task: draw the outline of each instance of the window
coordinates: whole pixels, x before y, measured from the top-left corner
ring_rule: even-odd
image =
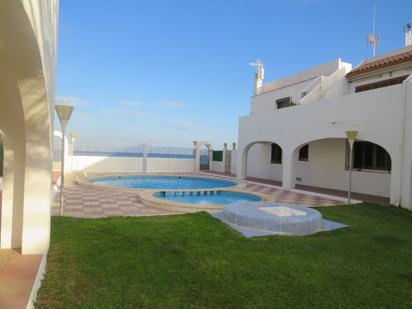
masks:
[[[282,163],[282,150],[280,146],[276,144],[271,144],[271,163],[280,164]]]
[[[374,170],[391,171],[391,160],[390,156],[385,149],[378,145],[373,143],[367,142],[355,142],[353,152],[353,169],[362,170]],[[349,146],[347,146],[347,153],[349,158]]]
[[[355,87],[355,92],[359,92],[366,91],[379,88],[390,86],[402,83],[408,76],[409,75],[405,75],[403,76],[397,77],[380,81],[363,85],[362,85]]]
[[[278,109],[284,108],[287,107],[293,106],[294,104],[291,99],[291,97],[286,97],[284,98],[278,99],[276,100],[277,108]]]
[[[309,145],[307,144],[300,148],[299,152],[299,156],[298,160],[301,161],[308,161],[309,157],[308,154],[309,156]]]

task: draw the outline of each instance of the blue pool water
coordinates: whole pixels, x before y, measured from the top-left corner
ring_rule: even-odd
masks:
[[[115,176],[105,177],[100,177],[90,180],[91,183],[116,187],[132,188],[155,189],[162,189],[171,190],[175,189],[180,190],[205,189],[229,187],[237,184],[236,182],[219,179],[192,177],[164,176],[151,176],[125,176],[119,177]]]
[[[173,201],[178,202],[196,204],[206,205],[211,204],[229,204],[238,201],[259,201],[262,199],[258,196],[253,194],[229,191],[218,191],[216,192],[184,192],[186,193],[178,192],[158,192],[154,193],[154,196],[161,199]]]

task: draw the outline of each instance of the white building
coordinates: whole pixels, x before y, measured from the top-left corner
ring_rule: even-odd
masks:
[[[49,249],[51,193],[51,150],[55,89],[55,71],[58,15],[58,0],[45,1],[29,0],[1,0],[0,5],[0,137],[4,146],[4,163],[0,229],[0,249],[20,248],[23,254],[46,254]]]
[[[357,141],[354,146],[353,175],[352,191],[358,193],[387,198],[390,203],[412,209],[412,75],[412,45],[401,49],[363,61],[358,67],[352,69],[352,65],[339,59],[279,80],[267,83],[255,80],[255,93],[251,100],[250,114],[239,119],[239,145],[237,173],[239,179],[250,177],[279,181],[285,189],[293,189],[296,185],[345,191],[348,187],[349,146],[346,137],[346,131],[358,131]]]

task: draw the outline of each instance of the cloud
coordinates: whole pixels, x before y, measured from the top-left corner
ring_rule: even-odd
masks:
[[[143,104],[143,102],[135,100],[123,100],[119,101],[119,103],[125,106],[131,107],[135,106],[139,106]]]
[[[134,117],[143,118],[148,117],[152,115],[152,113],[139,110],[127,109],[105,109],[101,111],[106,114],[122,116],[127,117]]]
[[[82,98],[70,96],[57,96],[55,99],[55,103],[57,104],[68,105],[76,107],[87,107],[88,105],[88,104],[87,100]]]
[[[183,106],[183,104],[179,102],[173,101],[162,101],[156,104],[159,106],[165,108],[171,109],[175,109],[182,108]]]
[[[197,125],[195,123],[189,122],[178,122],[174,124],[166,124],[162,126],[164,127],[181,130],[190,130],[196,128]]]

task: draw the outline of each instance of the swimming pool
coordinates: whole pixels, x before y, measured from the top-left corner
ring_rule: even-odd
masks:
[[[94,184],[123,188],[155,189],[175,190],[186,190],[205,189],[231,187],[238,184],[235,182],[221,179],[217,179],[200,177],[172,176],[148,175],[144,175],[140,176],[111,176],[94,178],[89,181]]]
[[[207,191],[203,192],[157,192],[153,194],[154,197],[165,200],[170,201],[184,203],[204,205],[209,205],[218,204],[223,205],[232,203],[238,201],[261,201],[261,197],[256,195],[247,193],[231,191]]]

